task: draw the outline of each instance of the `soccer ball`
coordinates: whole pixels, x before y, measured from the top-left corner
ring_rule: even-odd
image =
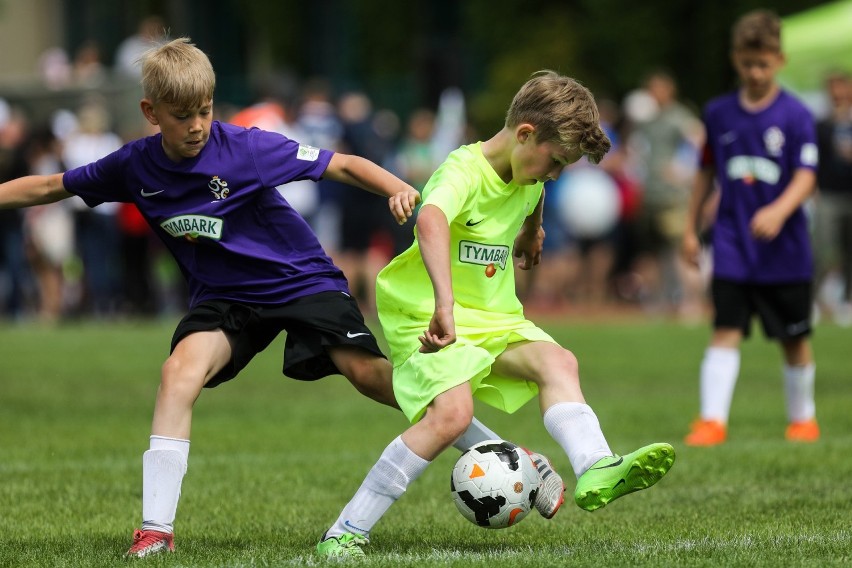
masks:
[[[525,450],[505,440],[490,440],[479,443],[463,453],[454,466],[451,477],[451,491],[456,506],[465,518],[481,527],[498,529],[512,526],[521,521],[533,508],[540,482],[538,471]]]

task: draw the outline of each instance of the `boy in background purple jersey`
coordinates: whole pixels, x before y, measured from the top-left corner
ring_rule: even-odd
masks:
[[[161,134],[131,142],[101,160],[61,174],[23,177],[0,185],[0,209],[51,203],[79,194],[92,207],[104,202],[133,202],[175,258],[187,282],[191,297],[189,313],[179,323],[172,339],[170,355],[164,364],[154,411],[150,449],[143,454],[143,523],[126,555],[138,557],[174,549],[173,528],[182,480],[187,468],[192,408],[203,387],[213,387],[233,378],[283,330],[287,331],[283,373],[298,380],[316,380],[331,374],[343,374],[362,394],[398,409],[392,388],[392,369],[362,317],[342,272],[332,263],[309,226],[276,190],[276,186],[295,180],[328,178],[388,197],[391,214],[402,224],[411,216],[420,196],[417,190],[366,159],[304,145],[278,134],[212,121],[215,74],[206,55],[183,37],[148,51],[142,60],[142,114]],[[461,449],[499,436],[475,420],[454,445]],[[558,479],[547,463],[539,470]]]
[[[703,112],[707,135],[700,171],[690,203],[682,249],[685,259],[697,266],[700,251],[698,213],[718,182],[720,194],[717,216],[712,228],[714,330],[700,369],[700,415],[684,441],[691,446],[712,446],[726,441],[730,405],[740,366],[740,342],[749,335],[752,316],[759,315],[766,336],[780,342],[785,363],[783,370],[788,419],[787,440],[811,443],[820,437],[815,415],[814,390],[815,365],[810,343],[811,323],[813,260],[805,212],[801,206],[814,192],[817,152],[814,120],[803,104],[779,86],[774,77],[784,63],[780,37],[781,21],[773,12],[758,9],[741,17],[733,27],[731,60],[741,82],[740,89],[710,101]]]

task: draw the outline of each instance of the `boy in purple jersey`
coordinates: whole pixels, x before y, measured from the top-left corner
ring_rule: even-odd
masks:
[[[350,295],[345,277],[326,255],[312,230],[275,189],[278,185],[300,179],[332,179],[387,197],[391,214],[402,224],[411,216],[420,194],[413,188],[367,159],[307,146],[274,133],[222,124],[211,119],[215,76],[207,56],[183,37],[149,51],[142,60],[142,114],[161,134],[131,142],[101,160],[62,174],[24,177],[0,185],[0,209],[51,203],[79,194],[92,207],[107,201],[134,203],[176,259],[190,289],[191,307],[174,332],[170,355],[163,366],[155,407],[149,449],[143,456],[143,523],[126,555],[139,557],[174,549],[173,526],[182,480],[187,468],[192,408],[203,387],[213,387],[233,378],[283,330],[287,330],[283,373],[298,380],[315,380],[331,374],[343,374],[362,394],[398,409],[392,388],[392,369]],[[464,450],[477,442],[500,437],[476,421],[454,444]],[[546,473],[555,475],[547,464]]]
[[[809,340],[813,262],[806,217],[802,205],[814,191],[817,160],[814,120],[808,110],[774,80],[784,61],[780,40],[781,21],[774,13],[759,9],[742,16],[732,28],[732,61],[742,85],[738,91],[715,98],[706,106],[703,117],[708,132],[701,167],[691,199],[682,249],[685,259],[697,266],[700,249],[698,214],[717,180],[721,193],[716,220],[712,228],[714,331],[701,365],[700,382],[701,414],[684,441],[691,446],[712,446],[726,441],[730,405],[740,366],[739,344],[749,333],[752,316],[759,315],[766,336],[780,342],[785,363],[783,371],[789,423],[785,436],[790,441],[816,442],[820,432],[815,419],[814,388],[815,364]]]

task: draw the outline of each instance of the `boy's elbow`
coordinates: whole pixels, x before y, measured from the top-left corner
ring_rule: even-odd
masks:
[[[434,234],[443,226],[448,226],[447,219],[440,209],[432,205],[424,205],[420,210],[417,216],[416,223],[416,227],[419,235],[426,237]]]

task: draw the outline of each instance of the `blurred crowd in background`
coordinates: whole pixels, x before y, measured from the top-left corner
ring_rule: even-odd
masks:
[[[560,179],[547,183],[544,217],[547,236],[542,264],[531,272],[518,271],[518,289],[530,311],[608,313],[626,310],[698,323],[706,319],[709,254],[701,271],[689,270],[678,256],[687,203],[704,135],[697,106],[679,98],[677,77],[664,69],[652,70],[623,100],[598,99],[603,123],[614,147],[599,166],[581,162],[566,169]],[[91,210],[78,198],[20,211],[0,211],[0,319],[57,322],[68,319],[171,316],[185,309],[186,295],[178,269],[132,204],[103,204]],[[360,155],[374,161],[420,189],[449,152],[480,137],[466,119],[464,92],[451,88],[444,91],[436,108],[416,108],[405,116],[375,106],[368,91],[335,92],[327,79],[279,76],[257,88],[257,102],[243,109],[217,99],[215,119],[272,130],[309,145]],[[137,59],[164,28],[156,19],[147,21],[108,58],[87,42],[71,58],[60,49],[47,50],[39,62],[41,78],[49,87],[76,84],[93,86],[78,107],[56,108],[47,121],[35,121],[23,109],[0,99],[0,182],[27,174],[49,174],[84,165],[107,155],[132,138],[155,133],[138,112],[138,129],[119,132],[104,94],[96,88],[116,76],[139,78]],[[820,155],[819,190],[810,203],[818,262],[816,314],[852,326],[852,80],[846,74],[834,73],[825,79],[824,106],[818,110]],[[301,181],[277,188],[315,229],[328,253],[346,274],[366,313],[373,312],[373,285],[379,269],[413,242],[413,223],[398,227],[388,212],[385,199],[327,181]],[[712,231],[713,203],[704,212],[706,232]]]

